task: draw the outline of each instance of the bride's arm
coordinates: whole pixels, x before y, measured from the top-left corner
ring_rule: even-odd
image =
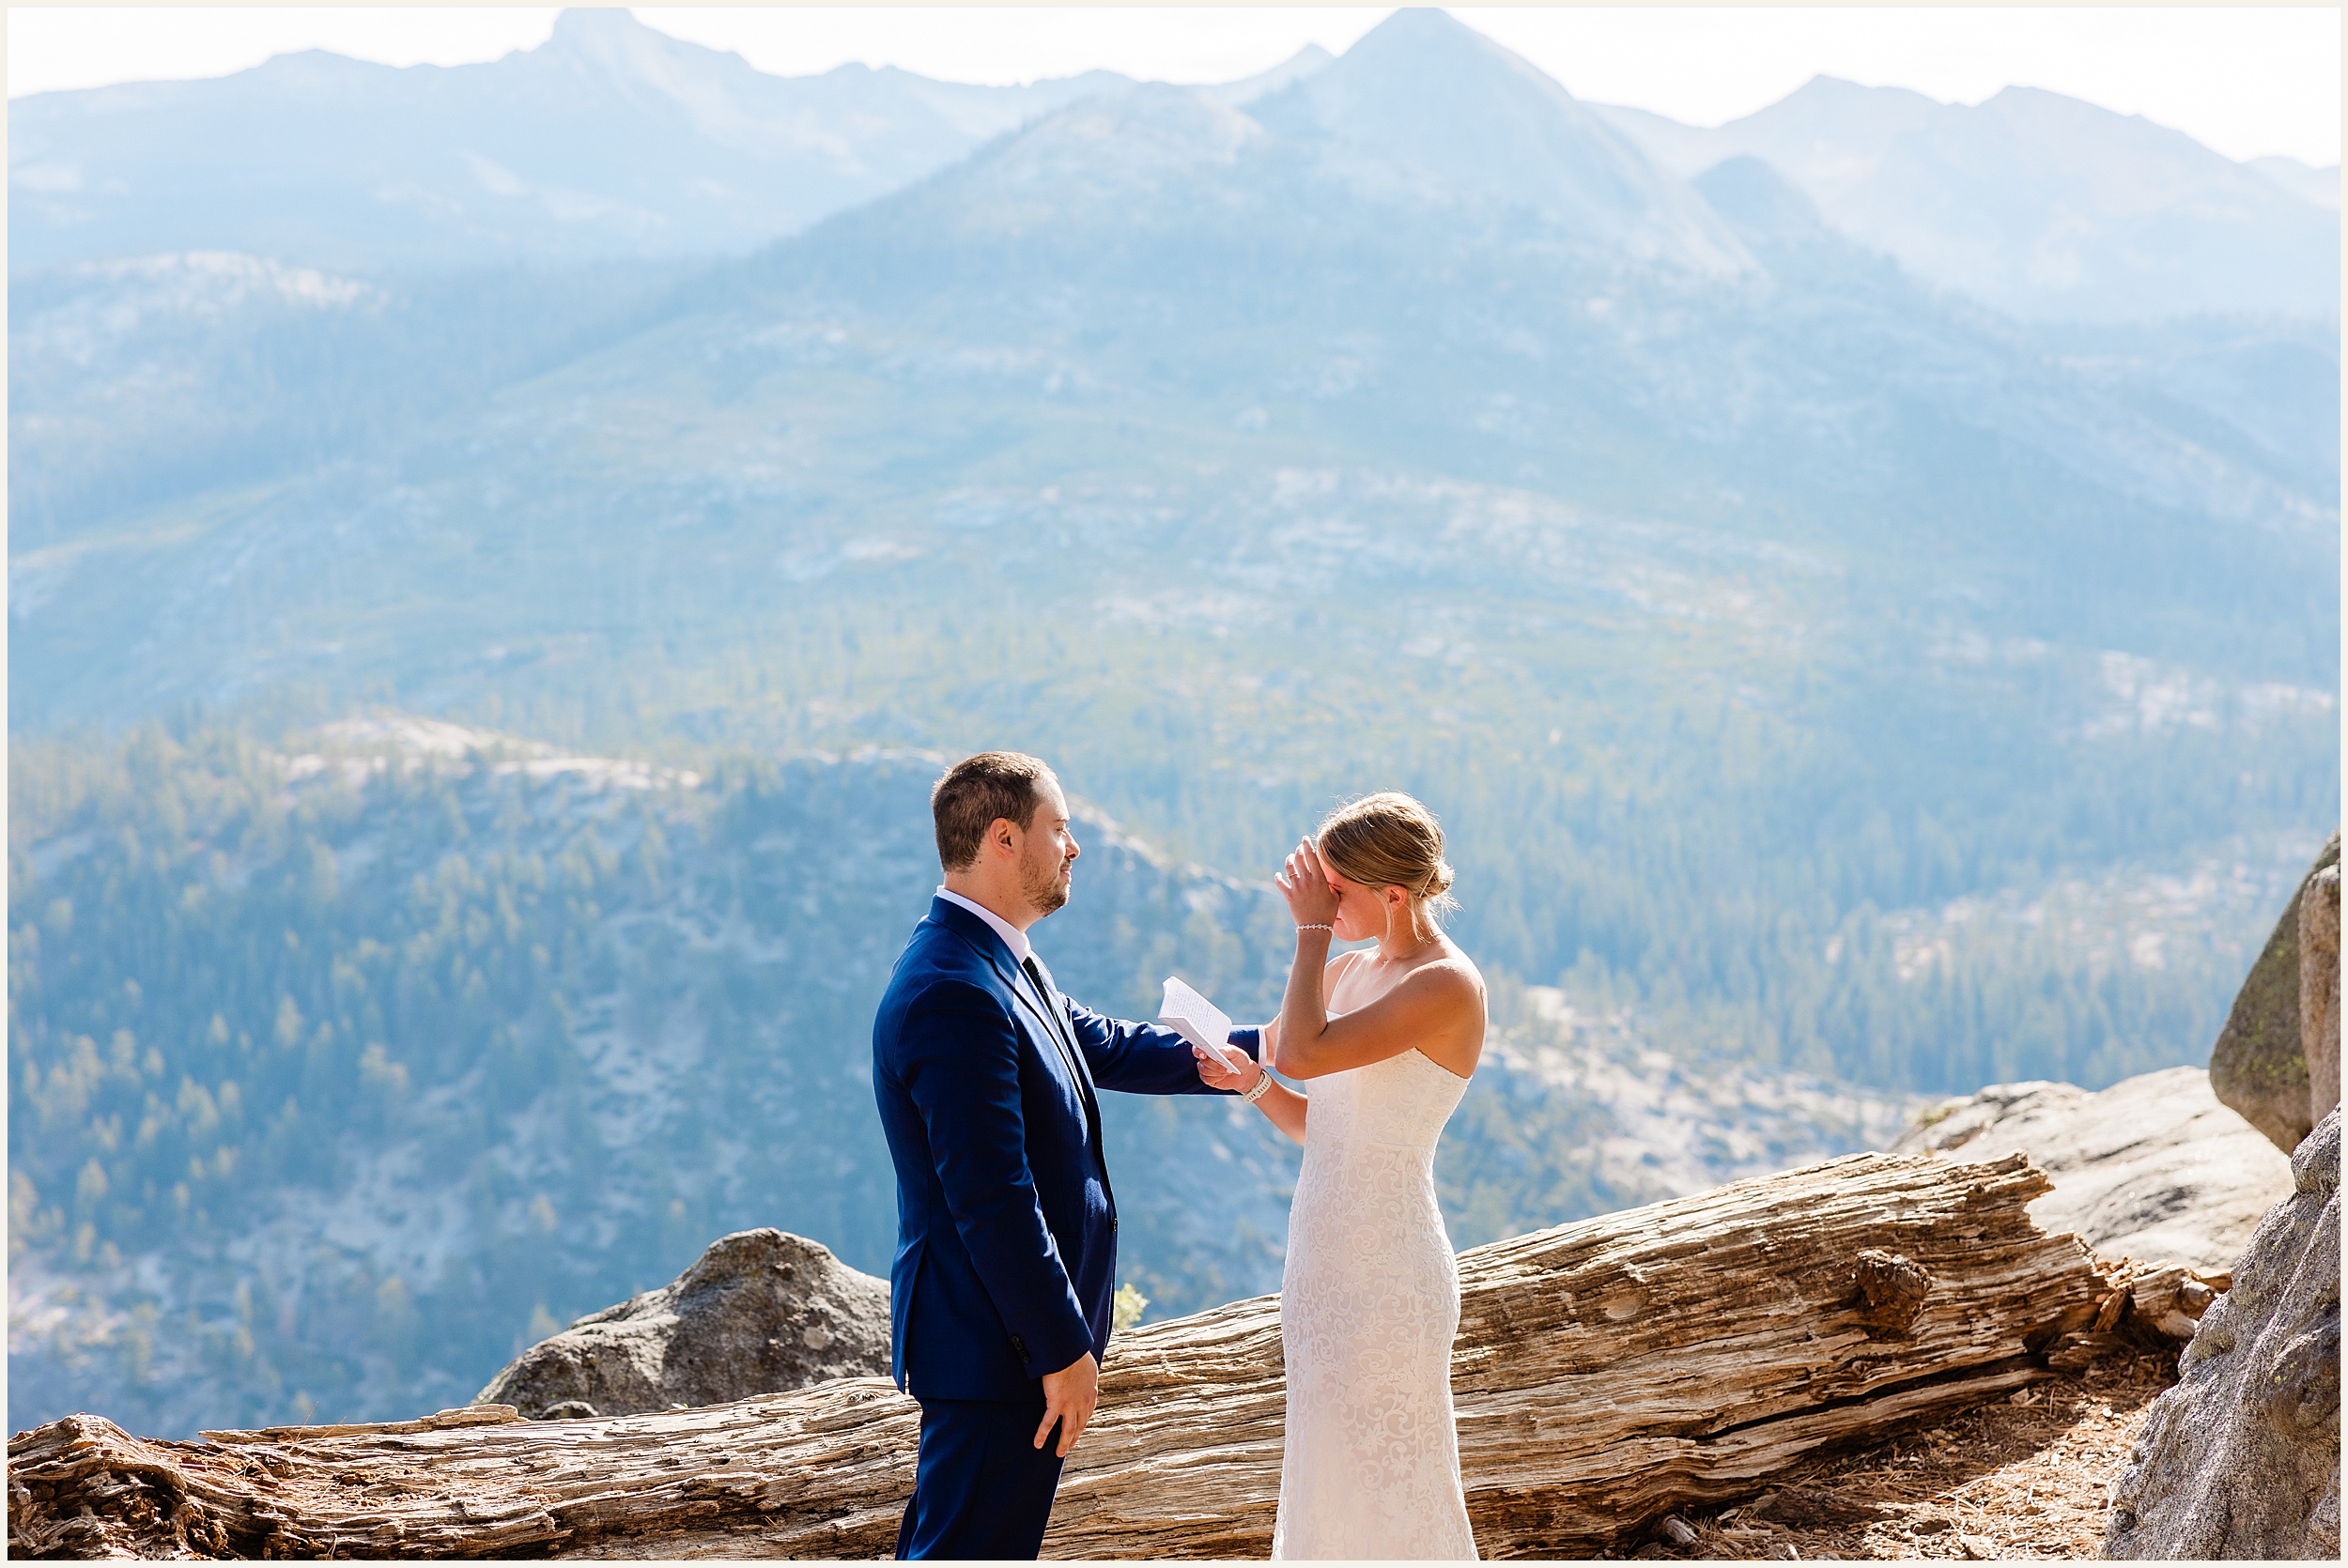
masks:
[[[1305,1080],[1368,1065],[1455,1037],[1466,1017],[1481,1015],[1482,1000],[1479,984],[1462,965],[1441,961],[1412,971],[1372,1003],[1332,1021],[1325,1007],[1336,896],[1329,889],[1314,847],[1307,841],[1291,858],[1276,881],[1298,926],[1296,951],[1278,1019],[1274,1065],[1288,1078]]]
[[[1277,1128],[1300,1145],[1305,1142],[1307,1099],[1273,1078],[1267,1068],[1274,1064],[1276,1024],[1266,1024],[1259,1033],[1259,1062],[1244,1062],[1239,1071],[1228,1069],[1194,1045],[1193,1055],[1197,1058],[1198,1076],[1210,1087],[1245,1096],[1264,1082],[1263,1091],[1252,1101]]]
[[[1300,925],[1296,931],[1296,947],[1278,1016],[1266,1028],[1267,1049],[1282,1070],[1296,1078],[1314,1075],[1299,1071],[1276,1053],[1279,1048],[1294,1042],[1315,1042],[1327,1029],[1326,997],[1334,961],[1328,954],[1335,933],[1324,925]]]
[[[1326,995],[1335,978],[1336,961],[1330,959],[1338,899],[1328,884],[1314,845],[1305,839],[1274,879],[1296,925],[1296,946],[1278,1015],[1264,1030],[1263,1059],[1292,1077],[1313,1077],[1314,1073],[1294,1071],[1281,1053],[1292,1041],[1313,1042],[1327,1030]]]
[[[1260,1064],[1244,1060],[1237,1074],[1193,1044],[1191,1054],[1197,1057],[1197,1074],[1209,1089],[1224,1089],[1231,1094],[1250,1094],[1258,1084],[1263,1084],[1263,1094],[1258,1094],[1254,1105],[1273,1121],[1273,1125],[1303,1145],[1305,1140],[1305,1097],[1271,1075]],[[1263,1062],[1273,1060],[1272,1023],[1263,1026]]]
[[[1258,1107],[1276,1128],[1297,1144],[1305,1143],[1307,1104],[1305,1097],[1274,1081],[1256,1102]]]
[[[1307,1080],[1383,1061],[1414,1048],[1440,1050],[1439,1043],[1458,1037],[1464,1021],[1481,1014],[1482,999],[1475,979],[1458,963],[1441,961],[1410,972],[1377,1000],[1331,1021],[1316,993],[1301,1000],[1295,973],[1279,1022],[1278,1070],[1290,1079]],[[1297,971],[1305,970],[1304,954],[1300,951]]]

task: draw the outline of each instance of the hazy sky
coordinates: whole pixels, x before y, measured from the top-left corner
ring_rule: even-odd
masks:
[[[1943,100],[1975,102],[2009,84],[2045,87],[2178,128],[2237,159],[2279,151],[2320,164],[2338,161],[2340,138],[2340,19],[2337,8],[1456,8],[1454,14],[1534,61],[1583,99],[1643,106],[1694,123],[1711,125],[1771,103],[1816,73],[1915,89]],[[761,69],[791,76],[858,60],[959,81],[1011,83],[1104,67],[1137,76],[1182,82],[1228,80],[1267,68],[1311,40],[1340,53],[1387,11],[1353,8],[637,8],[640,20],[679,38],[739,53]],[[545,41],[555,12],[515,8],[10,8],[8,14],[8,95],[131,80],[226,74],[285,51],[317,47],[392,64],[477,62]]]

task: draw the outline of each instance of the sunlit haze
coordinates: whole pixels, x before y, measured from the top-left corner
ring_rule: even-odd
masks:
[[[1766,106],[1821,72],[1873,85],[1907,86],[1945,101],[1975,102],[2010,84],[2043,87],[2180,129],[2235,159],[2282,152],[2320,165],[2340,158],[2340,16],[2334,8],[1460,8],[1453,14],[1534,61],[1583,99],[1645,107],[1693,124],[1713,125]],[[638,18],[677,38],[739,53],[757,68],[781,75],[813,74],[854,60],[961,81],[1009,84],[1102,69],[1179,83],[1229,80],[1268,68],[1310,42],[1340,53],[1386,13],[1381,8],[641,8]],[[225,75],[282,53],[317,47],[393,65],[479,62],[545,41],[556,12],[543,8],[11,8],[8,21],[9,96],[123,82]]]

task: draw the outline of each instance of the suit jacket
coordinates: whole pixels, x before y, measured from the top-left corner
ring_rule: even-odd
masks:
[[[1031,1397],[1040,1377],[1106,1348],[1115,1283],[1117,1212],[1103,1154],[1095,1086],[1153,1094],[1215,1093],[1199,1080],[1191,1048],[1173,1030],[1105,1018],[1059,996],[1043,966],[1043,995],[983,919],[938,898],[901,954],[874,1021],[873,1089],[898,1177],[900,1233],[892,1266],[892,1375],[918,1398],[1012,1400]]]

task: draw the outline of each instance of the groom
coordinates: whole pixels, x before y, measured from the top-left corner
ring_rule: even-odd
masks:
[[[921,1406],[916,1486],[897,1536],[896,1558],[1032,1559],[1038,1555],[1064,1458],[1093,1414],[1115,1285],[1116,1209],[1104,1158],[1095,1086],[1151,1094],[1207,1093],[1189,1045],[1166,1028],[1104,1018],[1061,995],[1028,943],[1028,928],[1067,902],[1078,851],[1060,785],[1042,761],[1017,753],[987,752],[955,764],[934,787],[932,801],[944,883],[897,963],[874,1022],[873,1083],[899,1182],[900,1237],[891,1269],[893,1373]],[[1254,1031],[1233,1032],[1252,1054]]]

